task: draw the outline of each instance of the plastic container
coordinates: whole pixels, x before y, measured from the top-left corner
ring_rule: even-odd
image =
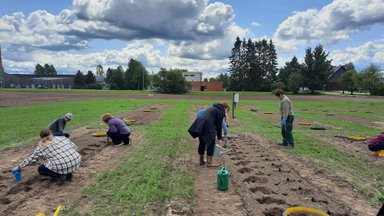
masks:
[[[21,171],[13,171],[12,174],[15,178],[16,180],[16,182],[18,182],[22,180],[22,175]]]
[[[217,189],[221,191],[225,191],[229,189],[229,172],[227,168],[227,164],[223,165],[217,173]]]

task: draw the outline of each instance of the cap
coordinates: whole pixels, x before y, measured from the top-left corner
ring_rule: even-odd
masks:
[[[66,115],[65,113],[65,117],[70,120],[74,117],[73,116],[71,113],[67,113]]]

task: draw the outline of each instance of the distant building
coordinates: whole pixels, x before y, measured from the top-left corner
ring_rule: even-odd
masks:
[[[0,87],[5,88],[44,88],[63,89],[65,88],[70,90],[73,86],[74,75],[46,75],[24,74],[10,74],[5,72],[3,66],[2,62],[1,49],[0,45]]]
[[[202,78],[202,72],[190,72],[184,71],[186,72],[182,72],[184,77],[185,77],[186,81],[191,82],[199,82],[203,81]]]
[[[192,89],[190,90],[193,91],[223,91],[224,89],[223,87],[224,83],[222,82],[191,82]]]
[[[331,70],[331,74],[328,78],[328,80],[325,86],[324,85],[324,90],[329,91],[334,91],[343,90],[339,82],[339,80],[341,77],[347,70],[344,66],[340,65],[340,66],[335,67]]]

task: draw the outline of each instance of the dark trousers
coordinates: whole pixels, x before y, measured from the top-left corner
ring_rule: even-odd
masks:
[[[283,139],[283,145],[294,146],[294,141],[292,133],[293,127],[294,116],[289,114],[286,120],[286,124],[284,127],[282,124],[282,129],[281,131]]]
[[[122,143],[120,142],[124,142],[125,145],[129,144],[129,138],[130,134],[120,134],[119,132],[113,133],[112,133],[108,131],[107,133],[108,137],[110,137],[112,139],[112,143],[116,145]]]
[[[39,174],[45,176],[49,176],[53,178],[57,178],[61,175],[58,173],[54,172],[50,170],[46,167],[45,166],[44,164],[43,164],[39,166],[38,169]]]
[[[67,133],[53,132],[52,131],[52,135],[55,136],[64,136],[68,138],[69,138],[70,135]]]
[[[374,144],[368,145],[369,150],[373,151],[377,151],[384,150],[384,142],[382,142],[378,144]]]
[[[204,155],[206,149],[207,153],[207,156],[213,156],[215,145],[215,140],[213,140],[213,143],[209,143],[207,144],[203,139],[199,137],[199,141],[198,152],[199,155]]]

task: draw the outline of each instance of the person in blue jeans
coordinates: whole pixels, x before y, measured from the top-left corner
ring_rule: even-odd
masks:
[[[112,139],[112,143],[116,145],[128,145],[130,142],[130,137],[131,131],[130,129],[122,120],[107,113],[103,115],[102,119],[109,127],[107,134],[107,136],[111,138]]]
[[[69,138],[70,135],[69,134],[64,132],[65,127],[67,122],[71,120],[72,120],[73,116],[71,113],[66,113],[64,116],[64,117],[54,120],[53,122],[49,124],[48,128],[51,132],[53,136],[64,136],[68,138]]]
[[[285,95],[283,90],[281,89],[277,89],[274,95],[280,99],[280,104],[281,124],[282,128],[281,133],[282,133],[283,141],[281,145],[289,147],[294,147],[294,141],[292,133],[293,127],[293,123],[294,119],[293,110],[292,104],[289,98]]]

